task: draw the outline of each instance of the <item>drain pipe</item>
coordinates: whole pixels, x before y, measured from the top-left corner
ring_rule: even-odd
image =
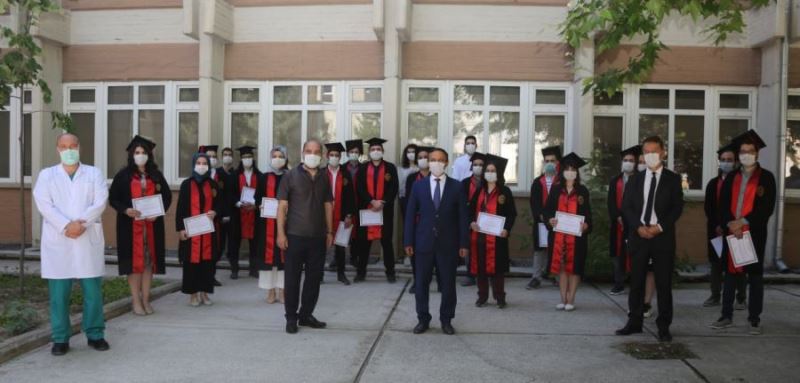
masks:
[[[785,177],[783,173],[786,163],[786,150],[788,110],[788,76],[789,54],[789,47],[791,39],[792,1],[785,1],[786,23],[785,36],[783,37],[781,59],[781,79],[780,124],[778,152],[777,192],[778,192],[776,221],[777,221],[774,265],[779,272],[784,273],[789,271],[782,258],[784,231],[783,226],[784,224],[785,194]]]

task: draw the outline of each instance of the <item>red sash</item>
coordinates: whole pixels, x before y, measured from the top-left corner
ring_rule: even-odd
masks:
[[[212,209],[213,198],[212,189],[210,182],[203,182],[203,204],[201,207],[200,196],[200,192],[196,182],[190,181],[191,186],[190,197],[191,197],[190,216],[195,216],[206,213]],[[203,261],[210,261],[212,258],[212,233],[191,237],[191,253],[190,262],[194,264],[200,263],[202,258]]]
[[[376,167],[372,164],[367,165],[367,190],[372,199],[377,200],[383,200],[384,195],[385,175],[385,164],[381,161],[381,165],[377,167],[378,175],[378,179],[375,183],[375,177]],[[367,229],[367,240],[372,240],[381,239],[383,226],[369,226]]]
[[[334,232],[338,231],[339,223],[342,219],[341,214],[341,210],[343,202],[343,198],[342,194],[343,188],[343,176],[341,172],[346,170],[340,168],[336,174],[336,178],[334,182],[334,186],[333,190],[334,194],[333,218],[332,226],[330,226],[334,228]],[[330,183],[334,174],[329,169],[327,170],[328,182]]]
[[[275,230],[277,222],[275,218],[265,218],[265,225],[266,229],[265,236],[265,246],[264,255],[265,263],[269,265],[274,265],[274,252],[276,236]],[[275,198],[277,191],[277,176],[273,173],[266,173],[265,198]],[[283,261],[283,251],[281,251],[281,258]]]
[[[759,182],[761,173],[761,168],[759,167],[754,170],[747,183],[741,211],[741,217],[745,217],[752,211]],[[742,180],[741,172],[737,172],[733,181],[733,186],[730,210],[735,219],[741,218],[736,216],[736,211]],[[728,270],[728,272],[735,274],[744,273],[744,267],[735,267],[733,261],[733,256],[729,249]],[[749,225],[744,225],[742,231],[749,231]]]
[[[471,200],[474,196],[475,190],[476,192],[477,184],[474,178],[472,178],[469,185],[468,200],[471,201]]]
[[[543,175],[539,177],[540,179],[540,183],[542,191],[542,200],[541,202],[543,207],[546,203],[547,199],[549,195],[549,190],[547,187],[546,176]],[[552,182],[551,187],[557,184],[558,184],[558,178],[554,176]]]
[[[255,215],[255,210],[249,210],[240,209],[240,224],[241,238],[246,239],[254,239],[254,228],[256,213]],[[241,190],[249,184],[246,183],[244,171],[239,176],[239,189]],[[254,171],[250,177],[249,187],[256,188],[256,175]]]
[[[554,246],[552,255],[551,272],[555,274],[560,273],[562,258],[565,260],[565,273],[574,274],[575,243],[576,239],[575,236],[558,232],[554,232]],[[578,198],[576,190],[572,193],[568,195],[565,187],[559,197],[557,211],[559,211],[573,214],[577,214]]]
[[[156,270],[156,250],[154,230],[154,222],[149,222],[145,220],[137,220],[133,219],[133,233],[132,242],[133,246],[132,253],[132,273],[136,274],[143,273],[145,264],[144,255],[144,235],[146,229],[146,235],[148,239],[148,248],[151,259],[151,268],[154,273]],[[144,193],[142,192],[141,179],[141,174],[136,172],[131,179],[130,186],[131,197],[135,199],[147,196],[152,196],[156,194],[155,182],[150,177],[145,176],[146,184]]]
[[[479,268],[478,265],[479,260],[478,255],[478,239],[480,235],[485,235],[485,271],[487,275],[494,275],[496,272],[496,253],[497,237],[472,231],[471,236],[471,249],[470,272],[477,276]],[[481,212],[492,214],[497,214],[497,203],[499,194],[499,187],[495,187],[491,194],[487,197],[486,188],[482,188],[478,197],[475,209],[476,216]]]

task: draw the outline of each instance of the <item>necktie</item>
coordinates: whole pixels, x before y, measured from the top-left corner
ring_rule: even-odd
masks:
[[[650,222],[651,220],[654,201],[654,196],[656,188],[657,181],[655,172],[653,172],[648,193],[648,198],[645,210],[644,222],[646,226],[650,226]]]
[[[433,201],[435,209],[438,210],[441,202],[441,196],[440,181],[442,181],[438,178],[435,179],[436,183],[436,184],[434,192],[434,196]]]

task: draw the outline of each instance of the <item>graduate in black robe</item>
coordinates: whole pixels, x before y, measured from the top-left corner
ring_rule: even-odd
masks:
[[[610,227],[609,244],[609,254],[613,259],[613,270],[614,286],[610,292],[611,295],[619,295],[625,291],[624,282],[626,274],[631,268],[631,259],[627,249],[626,239],[628,234],[628,229],[624,222],[622,214],[622,204],[624,196],[625,186],[636,172],[638,158],[641,153],[641,145],[636,145],[620,152],[622,163],[622,169],[620,173],[611,179],[608,190],[607,203]]]
[[[560,161],[562,152],[560,146],[552,146],[541,149],[541,153],[543,157],[543,173],[532,181],[529,203],[531,214],[533,218],[533,257],[532,278],[525,289],[534,289],[540,287],[542,279],[547,279],[549,274],[550,266],[550,260],[548,256],[547,246],[540,246],[539,226],[545,224],[543,217],[543,212],[545,204],[553,186],[559,183],[559,168],[558,161]]]
[[[355,204],[355,199],[352,179],[345,167],[340,165],[342,162],[342,156],[346,151],[344,146],[340,143],[326,143],[328,165],[325,170],[325,174],[330,184],[334,199],[333,204],[332,224],[330,227],[334,228],[334,238],[338,232],[340,222],[344,222],[347,228],[353,228],[353,218],[356,213]],[[337,280],[345,285],[350,285],[350,281],[345,274],[345,256],[346,246],[334,245],[334,258],[336,266],[337,276]]]
[[[212,222],[216,217],[216,212],[222,208],[223,200],[220,192],[215,182],[209,178],[209,165],[208,157],[203,153],[194,153],[193,158],[193,169],[192,176],[186,179],[181,183],[176,213],[176,230],[179,236],[179,258],[183,267],[183,274],[181,291],[186,294],[191,294],[190,305],[195,306],[202,304],[211,305],[212,303],[208,295],[214,291],[213,260],[213,255],[217,249],[217,236],[212,233],[202,234],[189,238],[184,225],[184,219],[204,214],[208,215]]]
[[[228,181],[229,175],[222,166],[219,166],[218,153],[218,145],[203,145],[198,148],[198,152],[206,154],[209,158],[210,164],[209,177],[216,182],[219,189],[223,196],[223,200],[227,202],[226,187]],[[218,244],[218,249],[214,256],[214,286],[223,286],[216,278],[217,264],[221,258],[224,248],[226,238],[227,225],[224,221],[224,217],[229,217],[228,208],[223,203],[223,210],[219,211],[215,221],[215,225]]]
[[[468,272],[476,278],[478,287],[478,298],[476,302],[477,308],[485,305],[488,299],[489,283],[491,279],[493,296],[499,308],[503,309],[507,306],[504,284],[505,273],[509,271],[509,236],[517,215],[514,199],[511,191],[505,184],[504,174],[508,161],[504,158],[491,155],[486,155],[484,178],[485,182],[475,191],[469,204],[470,208],[471,234]],[[485,213],[505,217],[504,229],[500,236],[481,233],[477,221],[480,213]]]
[[[352,189],[355,201],[356,211],[353,220],[355,228],[352,232],[350,248],[350,263],[353,267],[357,267],[357,261],[363,247],[363,241],[359,237],[358,233],[359,221],[359,216],[358,209],[360,206],[357,188],[358,180],[358,175],[360,168],[360,159],[363,154],[363,142],[359,139],[345,141],[345,145],[347,152],[347,161],[344,167],[351,176],[352,184]]]
[[[284,274],[285,252],[279,248],[277,241],[278,232],[277,217],[263,217],[260,211],[265,204],[267,199],[274,199],[277,205],[278,189],[283,175],[288,169],[288,164],[286,148],[279,144],[270,151],[270,166],[260,177],[256,191],[256,205],[260,208],[256,220],[257,253],[259,274],[259,288],[267,290],[266,302],[270,304],[277,302],[284,303]]]
[[[475,151],[470,158],[470,170],[472,175],[460,181],[465,195],[463,197],[467,203],[468,211],[472,211],[472,206],[473,198],[483,185],[483,171],[486,159],[486,155]],[[460,284],[465,287],[476,285],[475,277],[469,272],[469,264],[471,257],[467,257],[463,260],[466,267],[467,274]]]
[[[231,221],[229,236],[229,258],[231,258],[231,279],[238,279],[239,263],[239,256],[242,240],[248,241],[248,248],[249,276],[257,278],[258,274],[257,244],[255,226],[258,213],[258,206],[253,203],[241,201],[242,191],[245,187],[258,189],[258,181],[261,176],[255,163],[254,152],[255,148],[251,146],[243,146],[237,149],[240,153],[240,164],[228,181],[227,208],[230,213]]]
[[[115,175],[109,190],[109,204],[117,211],[116,228],[118,265],[119,275],[126,275],[131,292],[134,315],[146,315],[154,312],[150,302],[150,291],[153,274],[165,274],[165,239],[164,216],[141,219],[135,219],[142,214],[133,208],[132,199],[160,195],[166,213],[172,203],[172,195],[167,182],[154,160],[153,151],[156,144],[146,138],[137,135],[127,147],[128,164]]]

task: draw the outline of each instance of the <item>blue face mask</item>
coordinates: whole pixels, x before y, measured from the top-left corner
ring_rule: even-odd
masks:
[[[72,166],[78,163],[80,159],[80,155],[78,150],[74,149],[67,149],[60,152],[61,163],[67,166]]]
[[[547,163],[544,165],[544,169],[545,173],[550,174],[555,174],[556,170],[556,166],[555,163]]]

